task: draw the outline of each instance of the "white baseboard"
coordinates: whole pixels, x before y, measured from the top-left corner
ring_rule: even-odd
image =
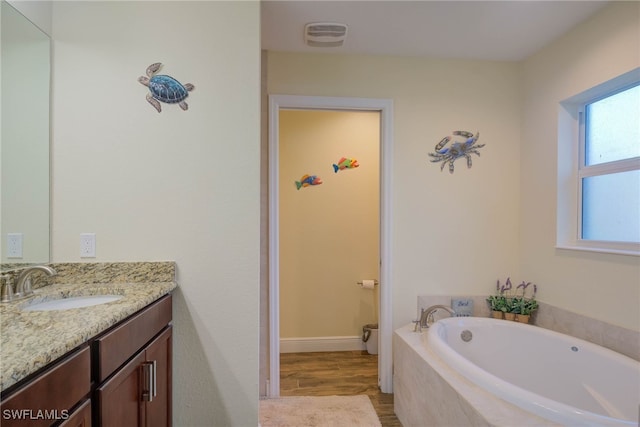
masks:
[[[365,350],[366,346],[361,336],[351,337],[353,336],[339,336],[335,337],[282,338],[280,338],[280,353],[308,352],[337,351],[356,351]]]

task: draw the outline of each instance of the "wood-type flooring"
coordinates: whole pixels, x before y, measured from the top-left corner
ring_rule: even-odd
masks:
[[[348,351],[340,352],[281,353],[280,358],[280,396],[318,396],[341,395],[345,396],[363,394],[369,396],[383,427],[403,427],[393,412],[393,394],[381,393],[378,385],[378,356],[369,354],[365,351]]]

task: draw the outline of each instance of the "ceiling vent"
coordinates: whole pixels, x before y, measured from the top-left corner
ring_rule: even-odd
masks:
[[[347,25],[336,23],[310,23],[305,25],[304,36],[305,42],[308,46],[317,47],[338,47],[343,45],[346,38],[347,30]]]

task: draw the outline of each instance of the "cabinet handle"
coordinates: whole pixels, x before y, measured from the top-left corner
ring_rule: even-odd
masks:
[[[142,366],[143,380],[142,400],[145,401],[151,402],[157,394],[156,384],[156,361],[143,362]]]

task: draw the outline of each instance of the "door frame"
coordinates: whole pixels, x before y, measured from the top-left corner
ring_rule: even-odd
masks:
[[[280,109],[321,110],[376,111],[380,112],[380,271],[379,284],[380,294],[378,371],[380,388],[383,393],[393,393],[392,336],[392,295],[391,254],[392,232],[391,228],[392,200],[391,188],[393,133],[393,100],[387,99],[340,97],[325,97],[290,95],[269,95],[269,198],[269,377],[267,389],[267,396],[274,399],[280,395],[280,383],[279,274],[279,133],[279,113]]]

